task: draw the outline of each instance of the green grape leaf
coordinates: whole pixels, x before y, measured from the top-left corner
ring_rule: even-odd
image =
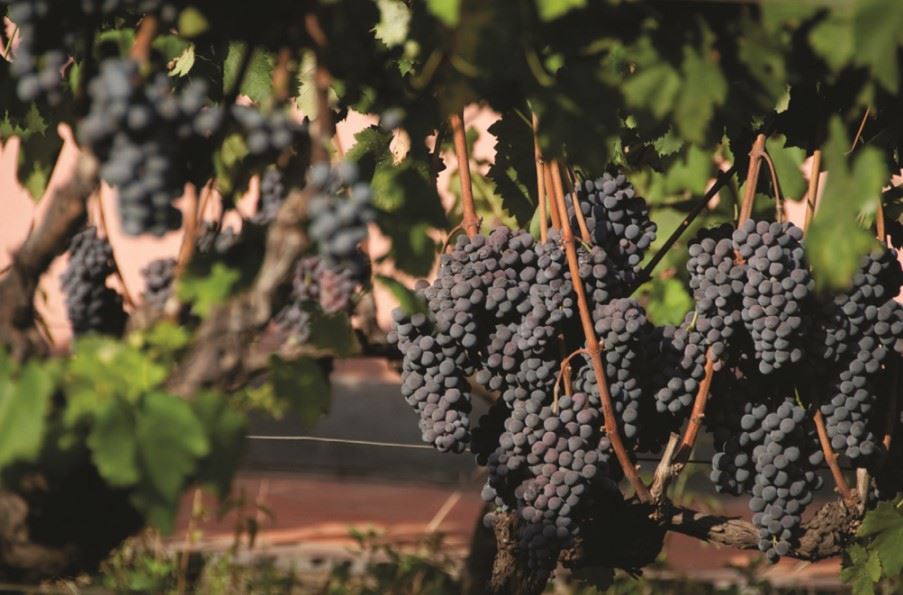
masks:
[[[799,198],[805,195],[807,188],[807,183],[802,173],[802,165],[806,157],[806,153],[803,149],[786,145],[786,138],[781,135],[771,137],[766,140],[766,149],[773,162],[782,192],[783,198]],[[763,164],[762,176],[770,178],[767,168],[767,164]]]
[[[201,277],[193,276],[190,272],[179,280],[177,290],[179,298],[184,301],[192,304],[192,311],[202,317],[208,316],[216,305],[220,304],[231,295],[233,288],[241,277],[241,273],[237,270],[226,265],[221,262],[215,262],[208,275]]]
[[[881,561],[884,576],[898,576],[903,574],[903,514],[896,506],[894,502],[882,501],[875,508],[867,513],[857,533],[858,538],[870,537],[869,550],[876,551]]]
[[[240,134],[234,133],[227,136],[213,156],[216,187],[225,197],[230,197],[240,189],[236,188],[237,179],[240,172],[242,162],[248,154],[248,150],[243,138]]]
[[[63,415],[64,423],[72,427],[86,417],[92,416],[111,399],[122,398],[130,402],[137,402],[140,396],[158,386],[167,378],[166,368],[132,345],[105,337],[89,336],[76,341],[73,352],[66,371],[67,399]]]
[[[107,483],[114,487],[123,487],[136,484],[140,479],[137,454],[136,425],[133,408],[124,400],[117,399],[106,402],[98,411],[87,439],[87,444],[91,451],[91,458],[98,471]]]
[[[853,56],[856,63],[869,68],[873,76],[888,90],[895,93],[899,86],[898,46],[903,44],[903,3],[883,0],[858,0],[855,5],[855,14],[853,18],[855,49]]]
[[[843,125],[837,116],[830,121],[828,142],[824,150],[825,169],[831,172],[817,211],[810,228],[806,246],[817,287],[821,289],[837,289],[848,287],[858,266],[859,259],[875,245],[874,236],[867,230],[862,228],[857,221],[858,215],[869,207],[874,211],[887,175],[887,169],[879,151],[871,147],[865,147],[856,152],[851,165],[846,161],[849,144]]]
[[[316,360],[309,358],[300,358],[290,362],[274,356],[270,363],[270,380],[276,397],[289,403],[303,425],[312,426],[325,414],[329,411],[331,396],[330,386],[322,368]]]
[[[195,471],[198,460],[210,452],[210,446],[201,423],[195,415],[189,404],[175,396],[160,392],[151,392],[144,398],[137,422],[136,435],[140,459],[150,481],[159,494],[169,501],[175,501],[181,491],[187,477]]]
[[[201,35],[209,29],[210,25],[206,17],[201,11],[194,7],[186,7],[179,15],[177,25],[178,30],[181,35],[187,38],[193,38]]]
[[[221,499],[229,496],[231,484],[245,443],[246,420],[242,414],[233,410],[225,396],[214,392],[205,391],[196,395],[191,404],[196,416],[204,428],[210,443],[210,452],[198,463],[197,480],[211,485]]]
[[[441,22],[449,27],[454,27],[458,25],[461,15],[461,0],[426,0],[426,6],[428,11]]]
[[[18,178],[34,200],[39,200],[43,195],[62,146],[62,140],[56,132],[55,122],[48,120],[34,103],[26,108],[13,112],[8,109],[2,113],[0,120],[0,141],[5,141],[14,136],[19,138],[21,143],[19,154]],[[4,74],[0,67],[0,78]]]
[[[195,48],[194,44],[189,44],[182,52],[172,63],[170,70],[170,76],[179,77],[187,76],[190,72],[195,62]]]
[[[586,0],[536,0],[537,11],[541,20],[546,21],[551,21],[561,17],[574,9],[586,7]]]
[[[254,48],[254,52],[247,67],[239,89],[240,93],[249,97],[253,102],[261,103],[272,96],[272,80],[275,61],[272,54],[260,48]],[[223,85],[223,92],[226,93],[232,90],[240,73],[241,64],[248,49],[246,44],[241,42],[230,43],[224,66]]]
[[[644,68],[639,68],[636,74],[626,79],[622,85],[622,89],[628,106],[649,109],[656,118],[662,118],[672,110],[681,88],[681,78],[675,69],[665,62],[656,62]]]
[[[844,565],[841,571],[841,578],[850,585],[855,595],[874,595],[875,591],[874,587],[881,577],[881,565],[880,560],[876,552],[868,550],[859,544],[854,543],[846,550],[844,558]]]
[[[16,461],[34,461],[39,454],[43,443],[47,416],[51,403],[51,398],[56,388],[58,377],[58,365],[31,361],[23,367],[15,379],[9,376],[0,378],[0,469]]]
[[[388,47],[402,45],[407,39],[411,17],[411,10],[402,0],[376,0],[380,11],[380,21],[374,29],[375,37],[381,41]]]
[[[316,348],[323,353],[339,357],[347,357],[359,352],[359,345],[352,329],[349,317],[346,313],[342,312],[330,315],[325,314],[319,311],[315,311],[311,313],[309,345]]]
[[[413,291],[405,286],[396,279],[383,275],[376,275],[375,280],[389,291],[398,303],[400,308],[405,314],[410,315],[416,313],[426,313],[428,309],[422,298]]]
[[[514,110],[510,110],[488,128],[488,132],[496,137],[496,157],[487,175],[494,182],[496,190],[501,197],[503,207],[512,215],[521,227],[527,225],[536,210],[536,197],[537,187],[535,158],[534,154],[532,126],[521,114]]]
[[[813,51],[823,59],[833,69],[839,71],[853,58],[855,51],[855,44],[852,17],[852,11],[841,7],[827,12],[825,17],[812,27],[808,39]]]
[[[643,286],[640,291],[641,295],[648,296],[649,303],[645,306],[651,321],[658,325],[679,325],[687,312],[693,308],[693,301],[682,282],[676,278],[667,278],[655,277],[653,280]]]
[[[684,79],[674,110],[674,118],[677,130],[682,137],[692,142],[701,142],[704,138],[707,127],[714,113],[715,107],[722,105],[727,97],[727,83],[718,64],[712,60],[702,56],[697,51],[685,46],[684,58],[682,68]]]
[[[346,160],[355,162],[358,166],[359,178],[363,181],[370,182],[373,178],[378,166],[389,166],[393,164],[393,156],[390,149],[392,133],[376,125],[363,129],[355,135],[355,144],[346,154]]]
[[[384,258],[388,258],[392,260],[398,270],[417,277],[424,277],[429,273],[436,258],[438,247],[437,243],[430,237],[431,226],[424,223],[415,223],[411,224],[394,221],[388,216],[379,220],[379,225],[383,233],[391,238],[392,244],[390,251]]]
[[[696,145],[688,145],[660,177],[660,193],[665,196],[687,191],[701,195],[705,190],[714,169],[711,152]]]

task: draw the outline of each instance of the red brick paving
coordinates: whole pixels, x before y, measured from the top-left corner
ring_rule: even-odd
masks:
[[[385,482],[355,478],[346,479],[312,475],[245,472],[235,481],[235,494],[244,494],[249,503],[258,498],[273,515],[257,514],[261,524],[257,543],[261,546],[317,545],[332,548],[341,548],[354,544],[348,533],[352,527],[363,530],[372,527],[395,543],[413,543],[427,534],[431,524],[446,535],[446,549],[465,553],[482,507],[478,485],[468,487]],[[717,547],[673,532],[667,537],[665,549],[667,567],[674,572],[717,581],[733,575],[722,572],[729,567],[746,567],[759,554]],[[760,574],[776,584],[834,587],[838,584],[839,559],[812,564],[786,559],[774,567],[763,566]],[[239,512],[232,512],[222,519],[203,522],[196,525],[202,534],[201,547],[227,547],[232,541]],[[186,500],[175,539],[182,544],[191,506],[190,495]],[[724,514],[743,516],[745,507],[740,501],[725,503]],[[444,505],[448,512],[441,519],[436,516]],[[246,517],[254,512],[249,506],[242,514]],[[206,499],[207,509],[213,510],[213,501]]]

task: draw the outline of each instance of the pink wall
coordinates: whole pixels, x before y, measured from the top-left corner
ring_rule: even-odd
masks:
[[[104,184],[91,200],[90,217],[96,222],[98,200],[102,202],[115,255],[130,294],[138,301],[144,285],[140,269],[153,259],[175,256],[178,252],[182,231],[174,231],[158,239],[152,236],[130,237],[121,232],[116,214],[115,191]],[[11,254],[27,235],[32,224],[44,216],[45,201],[34,202],[26,191],[16,182],[16,167],[19,144],[17,139],[12,139],[4,145],[0,145],[0,196],[2,200],[2,217],[0,221],[0,271],[9,263]],[[41,281],[37,298],[37,307],[57,345],[67,345],[71,335],[59,286],[59,277],[65,266],[65,255],[56,259]],[[494,138],[485,131],[497,118],[496,114],[473,106],[465,111],[465,125],[480,130],[480,137],[474,149],[477,158],[491,161],[494,157]],[[59,133],[64,140],[64,146],[49,183],[48,194],[65,182],[72,174],[78,150],[68,126],[60,126]],[[344,151],[353,146],[356,133],[378,120],[374,117],[351,112],[347,119],[337,125],[337,134]],[[446,207],[451,207],[453,197],[448,190],[449,180],[457,165],[454,155],[445,155],[447,167],[439,176],[438,185]],[[390,324],[390,311],[396,305],[388,292],[377,286],[376,291],[379,321],[386,327]],[[370,252],[375,258],[383,255],[389,248],[388,240],[373,226],[371,230]],[[237,207],[242,216],[253,214],[257,198],[256,182]],[[396,136],[391,146],[396,155],[404,155],[407,140]],[[239,227],[242,217],[234,211],[225,216],[225,226]],[[205,214],[208,219],[218,216],[219,201],[211,200]],[[375,265],[375,272],[394,274],[390,264]],[[116,280],[111,278],[110,284],[116,287]]]

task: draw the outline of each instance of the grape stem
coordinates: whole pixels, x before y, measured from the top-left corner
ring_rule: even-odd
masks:
[[[763,151],[761,158],[766,162],[770,174],[775,201],[776,220],[781,223],[784,219],[783,198],[779,181],[773,161],[767,151]]]
[[[765,151],[766,134],[760,133],[756,137],[749,155],[749,164],[741,207],[737,225],[738,227],[751,217],[755,198],[758,180],[761,167],[762,157]]]
[[[586,342],[586,351],[589,355],[594,372],[602,406],[605,430],[623,472],[641,502],[649,502],[651,498],[648,490],[640,478],[627,450],[622,442],[612,401],[608,388],[601,356],[601,348],[596,335],[579,269],[575,238],[568,217],[564,216],[561,220],[562,235],[572,281],[577,298],[578,309]],[[554,182],[554,197],[560,213],[567,213],[562,189],[560,174]],[[559,172],[557,161],[551,161],[552,173]]]
[[[867,106],[865,110],[859,126],[852,142],[850,148],[847,152],[848,155],[853,152],[859,143],[867,121],[870,114],[870,106]]]
[[[565,389],[568,394],[571,394],[570,380],[569,376],[570,372],[570,362],[576,355],[589,355],[588,351],[583,348],[579,348],[562,359],[559,372],[554,385],[554,401],[557,403],[560,385],[563,379],[565,383]]]
[[[473,238],[479,233],[480,225],[476,213],[473,196],[472,182],[469,167],[469,158],[467,150],[466,135],[463,120],[463,111],[455,113],[450,116],[450,124],[452,129],[454,149],[458,164],[461,187],[463,218],[462,225],[468,237]]]
[[[591,243],[592,239],[586,223],[584,215],[580,207],[576,191],[576,187],[569,175],[564,176],[568,181],[568,190],[571,198],[576,220],[581,233],[581,238],[584,243],[588,245]],[[569,174],[569,170],[566,170],[565,174]]]
[[[821,446],[823,451],[826,463],[828,466],[834,479],[837,489],[846,505],[851,508],[856,505],[856,499],[850,489],[837,462],[837,455],[833,451],[826,430],[824,418],[820,409],[817,406],[813,417]]]
[[[316,66],[314,78],[317,102],[317,117],[311,129],[312,142],[311,163],[325,163],[329,161],[329,153],[328,148],[335,131],[332,113],[329,103],[329,92],[332,80],[331,74],[325,65],[323,53],[327,46],[327,38],[315,13],[308,13],[305,18],[305,27],[309,36],[314,43],[314,52],[316,60]]]
[[[652,272],[658,264],[664,257],[697,217],[705,210],[709,202],[733,176],[737,169],[736,163],[726,170],[720,172],[714,183],[700,200],[696,204],[656,253],[645,266],[639,275],[638,279],[632,291],[636,290],[641,284],[651,279]]]
[[[545,163],[543,169],[543,175],[546,192],[549,199],[550,212],[550,216],[553,228],[557,230],[561,230],[561,217],[558,209],[558,205],[554,197],[553,186],[551,174],[551,169],[548,163]]]
[[[669,482],[680,474],[689,460],[697,438],[700,427],[705,415],[705,410],[714,374],[715,357],[710,347],[706,354],[705,374],[701,382],[696,395],[688,424],[682,439],[675,433],[671,434],[663,454],[656,469],[651,489],[652,500],[658,504],[654,515],[661,515],[661,505],[664,501]]]
[[[540,230],[540,239],[543,244],[547,241],[548,233],[548,216],[546,206],[546,195],[544,173],[544,161],[539,143],[538,132],[538,117],[534,112],[532,115],[532,124],[534,144],[534,153],[537,184],[537,200],[539,216]]]
[[[156,16],[152,15],[146,15],[141,21],[135,36],[133,44],[130,51],[130,57],[142,65],[149,60],[151,45],[157,31],[158,24]]]
[[[816,149],[813,153],[811,158],[810,169],[806,199],[806,209],[803,229],[804,233],[807,232],[817,207],[818,193],[818,187],[821,167],[822,155],[821,149]]]
[[[675,458],[675,462],[683,465],[689,458],[695,444],[698,432],[705,415],[705,410],[714,374],[715,357],[710,346],[706,355],[705,374],[697,392],[689,421],[678,451]]]

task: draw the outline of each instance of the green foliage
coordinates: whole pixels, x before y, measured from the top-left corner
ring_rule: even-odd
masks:
[[[878,583],[885,579],[899,579],[903,574],[903,514],[899,508],[901,503],[899,499],[892,501],[882,501],[872,510],[867,513],[857,533],[855,542],[845,552],[841,577],[852,587],[854,595],[871,595],[875,593]]]
[[[847,156],[849,142],[838,119],[832,119],[829,140],[824,152],[825,166],[831,173],[815,217],[809,231],[807,250],[818,288],[841,288],[848,285],[858,266],[859,258],[875,245],[873,234],[858,225],[858,215],[862,212],[874,213],[887,173],[878,151],[868,146],[857,152],[849,164]]]
[[[246,43],[239,42],[229,44],[229,49],[224,64],[223,89],[224,93],[237,87],[240,93],[259,103],[263,103],[271,99],[272,87],[272,79],[275,60],[272,54],[258,48],[249,49]],[[254,51],[244,73],[240,72],[242,62],[247,59],[245,55],[249,51]],[[243,78],[239,82],[238,77],[243,74]]]
[[[234,286],[241,276],[240,272],[220,262],[216,262],[208,275],[202,277],[186,276],[180,281],[178,289],[179,298],[192,305],[192,311],[202,317],[208,316],[216,305],[224,301],[232,292]]]
[[[276,397],[290,404],[299,421],[306,426],[313,426],[320,418],[324,414],[328,412],[331,392],[328,380],[317,362],[310,358],[302,358],[289,362],[274,356],[270,363],[270,369],[272,388]]]
[[[59,375],[59,367],[56,362],[41,363],[36,361],[30,361],[19,370],[12,369],[0,370],[0,469],[15,462],[24,461],[33,461],[38,457],[42,445],[53,393],[56,389]]]
[[[488,132],[496,137],[495,158],[488,174],[501,198],[503,207],[515,218],[517,225],[523,227],[527,225],[537,208],[537,186],[532,127],[523,110],[512,110],[502,115],[500,119],[488,128]]]

